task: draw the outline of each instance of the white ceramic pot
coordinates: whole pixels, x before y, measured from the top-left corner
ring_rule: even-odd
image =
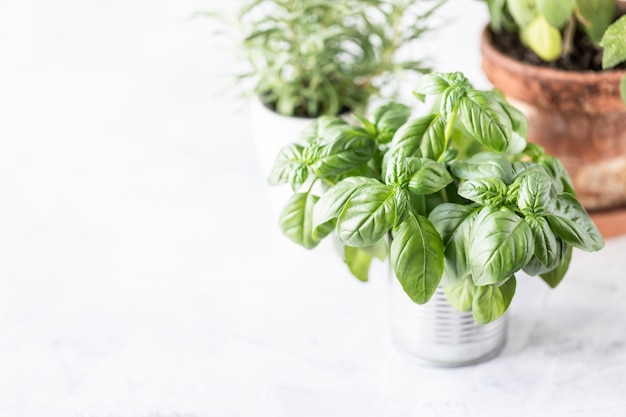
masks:
[[[458,366],[469,365],[489,359],[497,355],[505,345],[507,330],[507,319],[506,314],[492,323],[481,325],[475,323],[471,312],[461,313],[448,303],[442,287],[438,287],[432,299],[424,305],[415,304],[406,294],[395,276],[391,274],[390,306],[391,314],[391,332],[394,343],[400,351],[418,362],[439,366]]]

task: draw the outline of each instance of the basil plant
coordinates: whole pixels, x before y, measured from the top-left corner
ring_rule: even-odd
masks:
[[[306,248],[312,248],[333,233],[340,244],[346,264],[355,277],[366,282],[371,259],[388,257],[395,275],[410,298],[420,304],[428,302],[438,286],[442,284],[450,304],[463,311],[471,310],[477,323],[487,323],[500,317],[509,306],[516,287],[516,273],[521,270],[531,275],[538,275],[551,287],[557,286],[567,271],[574,247],[589,251],[601,250],[604,243],[601,235],[575,196],[568,176],[559,160],[544,153],[540,147],[526,142],[527,124],[522,114],[507,103],[499,92],[475,90],[462,73],[433,73],[422,77],[415,91],[416,97],[435,96],[438,100],[433,113],[411,118],[409,107],[398,103],[390,103],[377,108],[369,119],[358,117],[359,123],[351,124],[338,117],[325,116],[318,119],[302,135],[301,140],[281,149],[269,181],[273,184],[290,184],[294,192],[280,216],[280,228],[287,237]]]

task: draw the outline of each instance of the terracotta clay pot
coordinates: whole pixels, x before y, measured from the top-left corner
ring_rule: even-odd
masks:
[[[498,51],[492,44],[490,31],[486,27],[482,35],[481,47],[483,72],[492,84],[506,95],[508,99],[527,116],[529,124],[529,140],[542,146],[549,153],[561,159],[572,179],[578,198],[591,214],[605,237],[626,233],[626,107],[620,97],[619,84],[626,71],[578,72],[564,71],[522,63]]]

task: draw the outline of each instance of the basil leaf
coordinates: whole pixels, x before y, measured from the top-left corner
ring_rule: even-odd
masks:
[[[405,105],[397,103],[390,103],[379,107],[374,111],[373,118],[373,123],[377,131],[377,137],[380,143],[389,143],[396,132],[409,118],[411,111],[409,107]]]
[[[468,88],[460,87],[450,87],[443,93],[441,97],[440,110],[441,114],[445,116],[446,119],[450,119],[450,117],[454,111],[460,101],[466,94]]]
[[[552,266],[560,254],[559,245],[556,237],[554,233],[551,229],[548,222],[545,218],[541,217],[528,216],[524,219],[529,226],[532,232],[534,243],[534,255],[544,267],[548,267]]]
[[[481,152],[471,157],[464,161],[458,161],[451,166],[452,173],[457,177],[461,179],[469,180],[495,177],[501,179],[507,184],[511,183],[513,170],[511,163],[502,155],[491,152]]]
[[[564,253],[563,260],[559,263],[557,267],[546,273],[541,274],[540,276],[551,288],[555,288],[562,280],[566,274],[569,268],[570,263],[572,258],[573,248],[570,246],[568,246]]]
[[[469,260],[474,283],[478,286],[496,284],[519,270],[529,262],[534,252],[534,243],[531,229],[525,221],[512,211],[506,208],[496,211],[485,207],[480,212],[472,229],[469,254]]]
[[[521,211],[526,215],[539,215],[545,213],[550,204],[552,184],[551,178],[543,171],[539,169],[532,169],[524,173],[519,189],[517,204]]]
[[[339,128],[335,137],[328,143],[322,144],[317,155],[317,160],[312,163],[313,172],[320,178],[330,177],[351,171],[368,162],[372,157],[376,147],[376,143],[374,139],[362,129],[358,128],[348,127],[346,128]]]
[[[364,185],[358,188],[346,204],[337,221],[337,231],[340,240],[347,245],[357,247],[371,246],[383,237],[393,227],[397,224],[398,215],[397,210],[396,188],[381,183]]]
[[[528,129],[528,121],[522,112],[516,108],[512,106],[503,98],[499,100],[503,109],[510,119],[512,128],[510,143],[505,152],[510,155],[516,155],[523,152],[527,145]]]
[[[298,144],[292,144],[282,148],[279,153],[272,169],[269,179],[269,185],[278,185],[288,183],[293,183],[292,178],[297,170],[304,166],[308,170],[304,163],[303,151],[304,147]]]
[[[570,194],[564,193],[557,196],[550,212],[546,217],[552,229],[566,242],[577,248],[587,251],[596,251],[601,249],[604,245],[603,239],[597,228],[580,203]]]
[[[320,240],[313,237],[312,217],[313,209],[315,202],[320,198],[309,193],[296,193],[291,196],[281,214],[279,222],[279,226],[284,235],[296,243],[308,249],[312,249],[318,244]]]
[[[470,135],[477,141],[488,148],[500,152],[505,151],[509,146],[511,139],[512,125],[510,119],[499,103],[493,100],[488,93],[475,90],[471,90],[460,99],[458,117]]]
[[[453,285],[444,286],[444,292],[449,303],[454,307],[461,312],[466,312],[472,309],[475,287],[471,279],[465,278]]]
[[[303,130],[300,136],[300,140],[308,143],[315,142],[322,142],[326,136],[331,136],[335,128],[347,126],[347,122],[336,116],[324,115],[317,118]]]
[[[443,271],[444,259],[442,241],[432,223],[426,217],[410,214],[398,227],[393,230],[393,237],[390,249],[390,258],[393,270],[407,295],[415,302],[419,304],[424,304],[431,298],[440,282]]]
[[[357,248],[349,246],[345,246],[345,258],[344,260],[352,274],[358,279],[363,282],[369,281],[369,269],[373,256],[362,248]]]
[[[555,157],[545,155],[547,156],[541,156],[538,160],[538,164],[546,170],[553,180],[553,186],[556,194],[560,194],[564,192],[575,195],[573,185],[568,173],[559,159]]]
[[[376,185],[380,183],[373,178],[361,177],[350,177],[343,180],[327,190],[316,203],[313,210],[313,220],[312,225],[315,234],[319,226],[339,217],[346,204],[354,194],[364,185]]]
[[[455,283],[470,275],[470,269],[468,257],[471,228],[475,220],[478,213],[476,206],[447,203],[443,203],[432,210],[429,219],[433,224],[440,235],[444,246],[445,261],[444,276],[445,284]]]
[[[429,115],[410,120],[399,128],[395,133],[392,139],[389,153],[393,155],[401,155],[407,157],[428,157],[436,159],[434,154],[443,152],[443,136],[438,135],[443,132],[441,129],[441,117],[438,115]],[[424,144],[425,139],[428,143]]]
[[[453,181],[453,179],[444,164],[435,162],[425,158],[420,159],[411,159],[411,176],[408,185],[408,190],[412,193],[423,195],[430,194],[437,192],[444,188]]]
[[[442,94],[444,91],[450,87],[450,81],[448,77],[444,74],[433,72],[428,74],[422,75],[418,81],[415,89],[414,90],[414,94],[421,97],[425,96]]]
[[[508,308],[515,293],[516,285],[516,280],[515,276],[511,276],[500,286],[491,285],[475,287],[473,298],[472,311],[476,323],[481,324],[486,324],[495,320],[502,316]]]
[[[500,178],[484,178],[482,179],[468,180],[459,186],[458,193],[462,197],[484,206],[499,206],[504,203],[507,193],[507,186]]]

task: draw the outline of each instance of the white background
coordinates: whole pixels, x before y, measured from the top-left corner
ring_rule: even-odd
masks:
[[[509,344],[499,358],[481,365],[457,369],[421,368],[402,359],[390,345],[386,317],[386,281],[380,264],[371,283],[359,284],[329,252],[310,253],[291,244],[278,232],[252,147],[249,111],[227,85],[231,59],[216,45],[209,20],[188,18],[196,11],[219,6],[217,0],[0,0],[0,417],[129,417],[482,416],[626,416],[626,324],[624,276],[626,239],[613,240],[601,254],[576,253],[569,278],[553,293],[535,278],[520,278],[512,312]],[[480,71],[479,33],[487,18],[482,2],[451,0],[445,10],[450,21],[424,47],[439,71],[462,70],[480,87],[488,86]]]

